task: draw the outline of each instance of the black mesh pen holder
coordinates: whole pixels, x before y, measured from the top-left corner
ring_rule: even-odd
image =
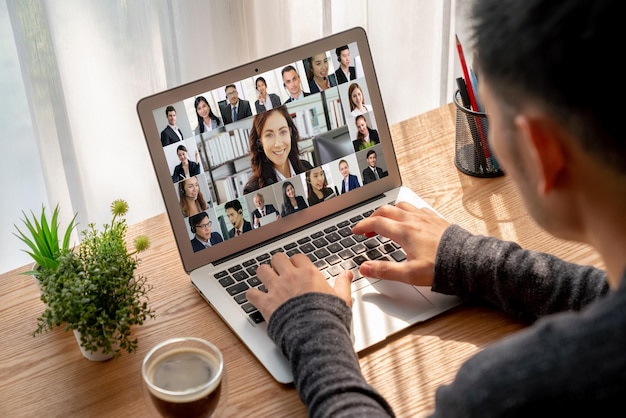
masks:
[[[466,108],[461,102],[461,95],[458,89],[454,95],[454,103],[456,107],[455,163],[458,170],[468,175],[485,178],[502,176],[505,173],[500,169],[497,161],[493,155],[487,140],[488,136],[488,119],[486,113],[476,112]]]

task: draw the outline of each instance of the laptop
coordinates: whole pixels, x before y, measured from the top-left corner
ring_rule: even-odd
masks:
[[[383,237],[354,236],[349,228],[382,205],[407,201],[419,207],[428,206],[418,195],[403,186],[366,34],[362,28],[353,28],[196,81],[143,98],[137,104],[138,114],[182,263],[194,287],[278,382],[289,383],[294,380],[288,363],[267,334],[267,322],[244,296],[248,288],[262,285],[254,273],[261,263],[268,263],[275,252],[306,253],[331,283],[341,270],[350,269],[354,272],[352,331],[355,351],[359,352],[416,323],[433,317],[459,304],[460,299],[432,292],[429,287],[417,287],[391,281],[382,281],[360,276],[357,265],[368,259],[384,259],[390,262],[403,262],[407,256],[396,243]],[[268,176],[261,188],[253,180],[253,154],[270,165],[270,155],[260,155],[250,137],[255,131],[254,122],[282,109],[291,118],[290,149],[313,169],[298,172],[292,165],[287,176],[274,169],[274,176]],[[255,224],[254,199],[259,193],[275,210],[274,221]],[[236,87],[240,109],[251,108],[249,113],[239,112],[237,120],[226,114],[229,124],[222,124],[229,101],[225,91],[230,84]],[[268,93],[280,97],[280,106],[257,106],[257,80],[262,77]],[[349,94],[355,90],[357,85],[367,105],[362,118],[351,108]],[[289,85],[283,82],[283,69],[290,65],[299,75],[301,95],[293,100],[293,71]],[[309,176],[325,177],[323,198],[314,198],[315,190],[308,189]],[[351,70],[342,79],[336,50],[349,53]],[[354,183],[346,189],[340,167],[344,163],[348,165]],[[358,120],[366,120],[369,142],[359,138]],[[181,134],[168,135],[168,123],[172,123],[172,110]],[[376,153],[376,165],[380,170],[373,175],[368,158],[372,150]],[[207,104],[213,117],[208,117]]]
[[[271,212],[273,213],[268,213],[264,216],[263,216],[259,219],[261,227],[262,226],[268,225],[268,224],[277,220],[278,216],[277,212]]]

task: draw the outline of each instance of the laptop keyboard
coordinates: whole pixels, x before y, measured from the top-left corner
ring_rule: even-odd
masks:
[[[325,276],[332,283],[337,275],[346,270],[352,270],[353,274],[352,288],[353,292],[368,284],[372,283],[371,279],[364,281],[357,268],[366,260],[382,260],[400,262],[406,260],[406,255],[399,245],[391,240],[380,236],[376,236],[369,238],[363,235],[356,235],[351,232],[352,226],[371,214],[373,209],[362,214],[343,221],[290,243],[267,252],[224,270],[218,272],[213,275],[254,323],[262,323],[264,319],[260,312],[246,299],[246,291],[252,287],[256,287],[263,291],[268,291],[256,276],[256,270],[258,266],[265,263],[269,264],[272,255],[278,252],[283,252],[290,256],[299,253],[305,253]]]

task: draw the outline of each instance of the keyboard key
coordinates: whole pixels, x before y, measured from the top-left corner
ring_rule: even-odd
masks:
[[[232,273],[232,277],[237,281],[241,281],[249,277],[248,273],[245,271],[243,270]]]
[[[377,249],[375,248],[366,252],[366,256],[371,260],[375,260],[380,258],[384,255]]]
[[[353,259],[350,259],[345,261],[340,264],[343,269],[346,270],[350,270],[358,267],[356,263],[355,263]]]
[[[339,222],[337,225],[338,228],[340,229],[349,225],[350,223],[350,221],[346,220]]]
[[[382,244],[383,242],[383,244],[388,242],[392,240],[389,238],[378,235],[377,238]]]
[[[324,232],[323,231],[319,231],[312,234],[311,233],[311,238],[314,240],[323,236],[324,236]]]
[[[380,241],[377,241],[379,240],[375,238],[371,238],[363,242],[363,243],[367,248],[372,249],[377,247],[380,245]]]
[[[340,229],[339,230],[338,232],[341,236],[346,237],[353,235],[350,227],[344,227]]]
[[[341,235],[335,232],[331,232],[325,237],[327,241],[332,243],[333,242],[339,241],[341,239]]]
[[[301,252],[306,254],[311,252],[315,250],[316,249],[314,245],[310,243],[305,243],[299,247]]]
[[[241,306],[243,310],[247,313],[249,313],[256,310],[256,307],[250,303],[248,302],[246,303],[245,303]]]
[[[390,255],[396,262],[400,262],[406,260],[406,255],[404,251],[400,249],[390,254]]]
[[[217,279],[219,279],[223,277],[228,275],[228,273],[225,269],[224,271],[221,271],[214,274],[214,277]]]
[[[253,277],[252,277],[246,281],[249,285],[251,287],[256,287],[261,284],[261,282],[256,275]]]
[[[340,264],[334,264],[336,265],[331,265],[326,271],[328,272],[330,276],[336,276],[344,271]]]
[[[351,249],[347,248],[339,252],[338,254],[341,258],[345,260],[350,259],[355,255],[353,251]]]
[[[323,238],[318,238],[313,241],[313,245],[315,245],[315,247],[320,248],[327,246],[329,243],[326,239],[322,237]]]
[[[266,260],[270,259],[271,258],[270,254],[266,253],[265,253],[256,257],[256,260],[260,262]]]
[[[360,242],[364,241],[368,238],[364,235],[360,234],[353,234],[352,236],[355,241]]]
[[[314,260],[314,265],[320,270],[322,270],[329,266],[328,265],[324,259],[319,259],[315,261]]]
[[[330,255],[330,252],[325,248],[321,248],[313,252],[317,258],[324,258]]]
[[[236,295],[249,289],[249,287],[245,282],[241,282],[227,288],[228,293],[232,296]]]
[[[364,245],[359,243],[360,244],[356,244],[349,248],[356,254],[360,254],[366,251],[367,249],[368,248]]]
[[[264,318],[263,317],[259,311],[255,311],[249,314],[249,318],[251,319],[254,324],[258,324],[264,322]]]
[[[231,285],[235,283],[235,281],[232,277],[228,276],[220,279],[217,281],[224,287],[226,287]]]
[[[381,247],[381,251],[386,254],[392,253],[392,252],[396,251],[396,249],[394,245],[390,243],[388,243]]]
[[[346,248],[349,248],[356,244],[356,241],[351,237],[347,237],[343,239],[340,242],[341,245]]]
[[[246,302],[247,302],[246,292],[234,296],[234,300],[240,305]]]
[[[341,252],[344,248],[344,247],[337,243],[332,243],[327,247],[328,251],[334,254]]]

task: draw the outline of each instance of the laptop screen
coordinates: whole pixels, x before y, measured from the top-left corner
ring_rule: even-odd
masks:
[[[224,259],[378,195],[401,184],[395,157],[365,32],[359,27],[145,98],[138,103],[138,111],[157,178],[185,269],[189,272],[197,267]]]

